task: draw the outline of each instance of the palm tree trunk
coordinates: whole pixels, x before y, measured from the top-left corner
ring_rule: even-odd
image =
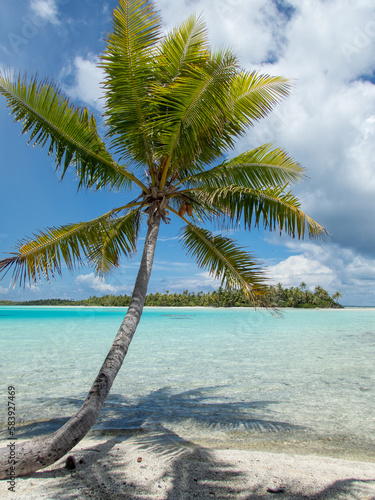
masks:
[[[116,376],[122,365],[123,361],[140,319],[146,298],[148,284],[151,272],[156,244],[160,223],[160,214],[155,214],[149,225],[141,262],[133,292],[132,298],[127,312],[108,354],[83,404],[77,413],[66,422],[60,429],[48,436],[16,444],[15,453],[15,476],[12,471],[12,477],[16,477],[29,474],[54,463],[62,457],[76,445],[89,431],[95,422],[100,412]],[[11,475],[8,460],[10,456],[10,445],[0,450],[0,479],[8,479]]]

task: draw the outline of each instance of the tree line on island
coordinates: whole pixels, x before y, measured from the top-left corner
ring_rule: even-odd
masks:
[[[221,287],[211,292],[190,292],[186,289],[181,293],[170,293],[167,289],[166,293],[151,293],[147,295],[145,305],[161,307],[187,307],[192,306],[215,307],[250,307],[254,305],[240,290],[228,290]],[[318,308],[342,308],[338,301],[341,296],[340,292],[336,292],[331,296],[322,286],[316,286],[313,292],[308,289],[306,284],[302,282],[299,287],[284,288],[281,283],[268,287],[268,293],[262,304],[267,307]],[[98,306],[125,307],[130,305],[131,295],[105,295],[103,296],[92,296],[87,299],[80,300],[58,299],[46,299],[20,302],[8,301],[0,301],[0,305],[40,305],[61,306],[65,305],[88,306]]]

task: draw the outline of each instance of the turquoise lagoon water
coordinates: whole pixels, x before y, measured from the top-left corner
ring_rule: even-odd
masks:
[[[375,309],[315,310],[284,310],[280,319],[267,312],[250,309],[172,308],[146,308],[128,354],[101,415],[91,434],[127,434],[158,431],[188,441],[218,447],[313,453],[375,461]],[[22,307],[0,307],[1,401],[0,419],[5,430],[7,387],[12,384],[16,389],[18,438],[47,433],[55,429],[77,410],[93,381],[125,313],[126,308]],[[0,436],[8,438],[6,430]]]

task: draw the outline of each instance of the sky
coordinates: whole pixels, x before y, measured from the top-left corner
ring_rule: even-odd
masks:
[[[338,290],[342,295],[341,303],[348,306],[375,306],[375,300],[375,49],[375,4],[371,0],[158,0],[166,33],[193,13],[202,14],[206,22],[211,45],[215,47],[230,47],[237,53],[242,68],[290,78],[294,85],[291,95],[268,117],[254,126],[237,144],[233,154],[270,142],[284,149],[306,169],[307,179],[292,188],[301,201],[303,210],[326,228],[331,235],[326,241],[298,240],[259,229],[229,235],[255,254],[265,267],[271,283],[281,282],[284,286],[297,286],[304,281],[311,290],[319,284],[332,294]],[[0,21],[0,68],[9,68],[58,82],[74,104],[87,107],[95,113],[100,123],[103,110],[101,83],[103,75],[97,65],[98,58],[105,47],[105,36],[111,29],[111,14],[118,1],[72,0],[17,0],[17,2],[2,2]],[[5,106],[5,99],[0,96],[0,258],[5,258],[18,241],[42,229],[93,218],[123,203],[124,193],[78,192],[74,174],[70,172],[62,182],[45,150],[27,147],[27,139],[20,134],[20,125],[14,123]],[[90,267],[81,267],[73,272],[63,269],[63,277],[23,288],[9,288],[9,274],[0,283],[0,299],[29,300],[44,298],[85,298],[92,295],[131,293],[140,259],[145,232],[141,232],[138,252],[132,260],[122,259],[119,268],[101,280]],[[220,285],[186,256],[178,240],[178,226],[162,224],[149,292],[210,291]]]

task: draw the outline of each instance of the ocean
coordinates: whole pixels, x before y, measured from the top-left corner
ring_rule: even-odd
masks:
[[[216,448],[232,448],[321,455],[375,462],[375,310],[362,308],[335,310],[281,310],[281,316],[275,316],[266,311],[243,308],[146,308],[123,365],[100,416],[89,436],[159,432],[182,440]],[[8,439],[6,406],[9,385],[16,390],[16,436],[20,439],[47,434],[56,429],[79,408],[99,370],[127,308],[39,307],[3,307],[0,312],[1,439]]]

